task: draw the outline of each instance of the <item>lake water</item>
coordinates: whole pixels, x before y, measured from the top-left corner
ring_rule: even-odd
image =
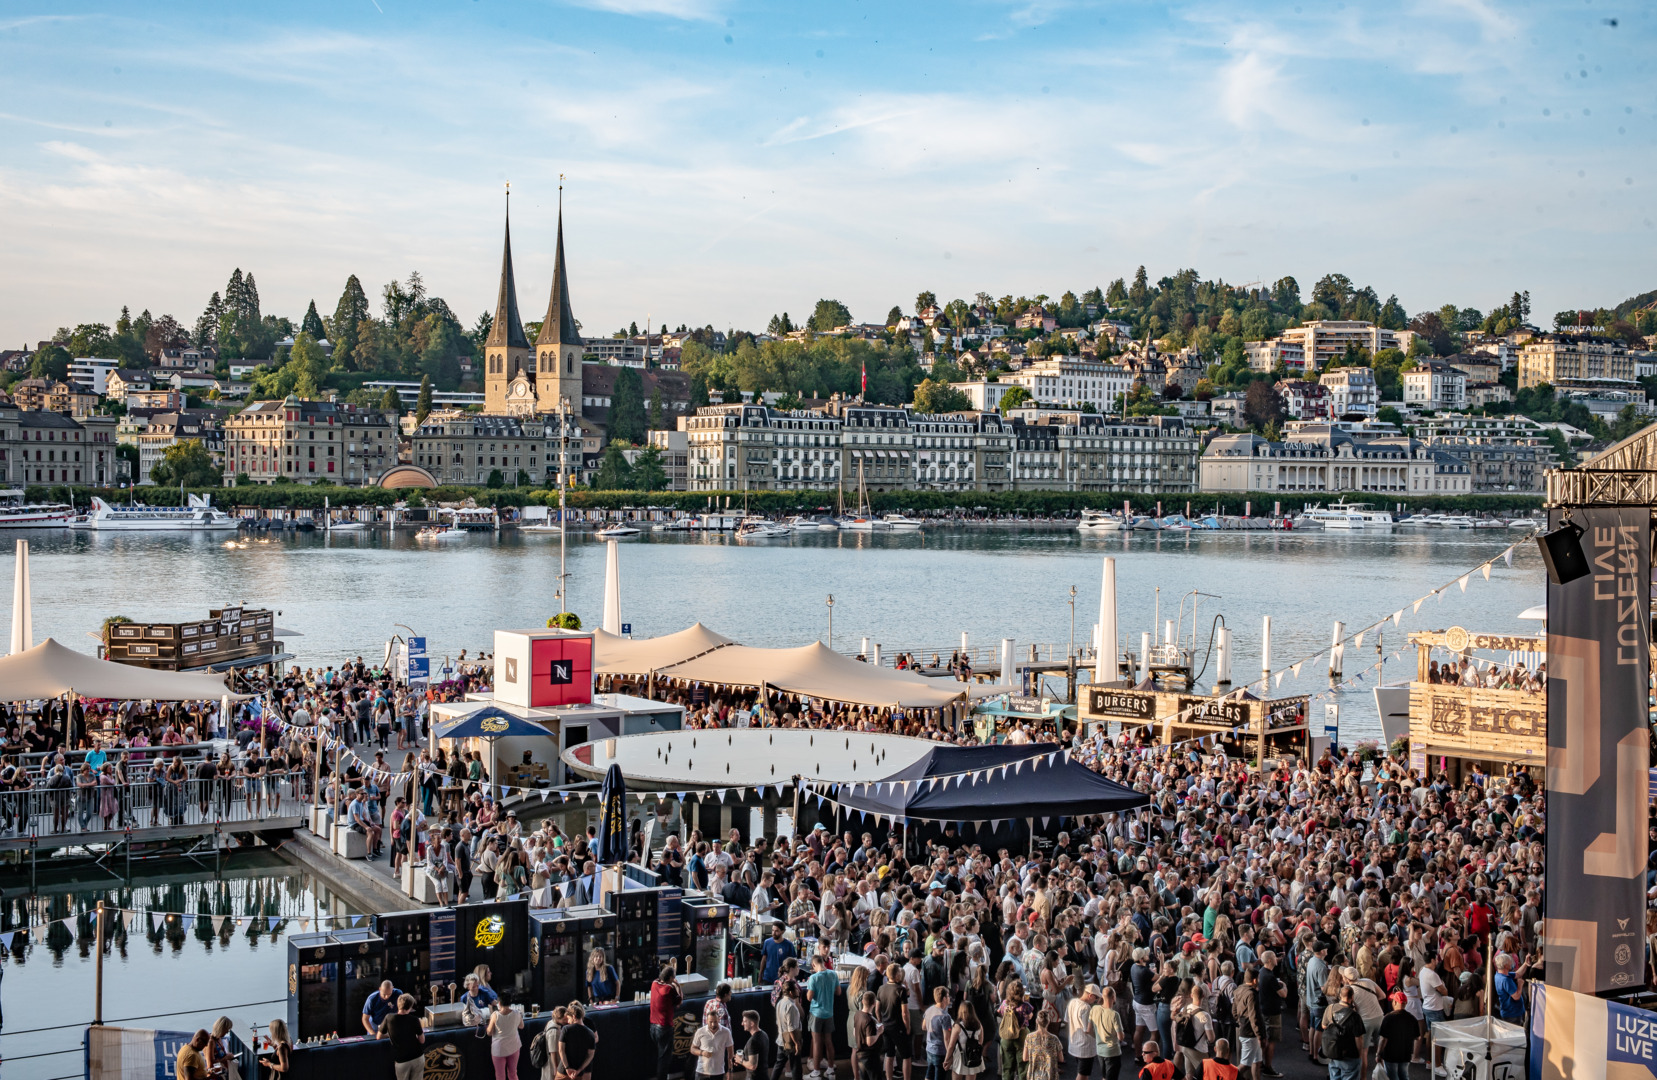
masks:
[[[317,915],[351,916],[360,914],[309,876],[267,852],[235,857],[218,880],[213,880],[211,863],[203,870],[174,867],[168,872],[135,877],[131,886],[105,881],[43,886],[32,896],[9,880],[0,904],[0,934],[47,925],[47,939],[38,943],[27,930],[11,939],[12,950],[4,960],[0,997],[5,1027],[0,1032],[1,1071],[6,1080],[55,1080],[83,1075],[82,1032],[93,1015],[96,973],[93,912],[99,899],[128,910],[235,916],[246,921],[226,936],[198,920],[188,927],[136,915],[130,925],[106,915],[106,933],[111,936],[104,963],[104,1018],[112,1026],[193,1031],[228,1015],[244,1039],[286,1013],[287,935],[315,931]]]
[[[1192,631],[1190,591],[1206,593],[1197,612],[1199,656],[1217,613],[1234,632],[1234,678],[1258,677],[1262,616],[1272,615],[1274,668],[1327,647],[1336,618],[1353,630],[1404,609],[1402,624],[1383,629],[1388,677],[1405,677],[1415,663],[1404,636],[1410,631],[1459,625],[1484,632],[1534,632],[1538,625],[1515,617],[1544,598],[1545,576],[1533,542],[1516,530],[1401,529],[1388,533],[1301,531],[1118,535],[1110,538],[1033,527],[996,529],[928,529],[919,534],[809,533],[782,540],[739,543],[726,534],[648,534],[620,543],[622,617],[637,637],[673,632],[698,620],[743,644],[796,646],[829,636],[827,596],[833,594],[834,647],[856,653],[864,636],[894,650],[948,654],[964,630],[977,646],[1001,640],[1067,644],[1071,633],[1070,586],[1076,586],[1075,639],[1086,642],[1097,617],[1102,555],[1117,557],[1120,628],[1132,647],[1161,619],[1180,618],[1182,637]],[[227,549],[222,535],[30,533],[35,641],[47,636],[88,652],[103,618],[117,613],[142,622],[203,618],[209,608],[233,604],[274,607],[300,664],[325,665],[360,655],[376,661],[399,623],[425,636],[434,658],[489,650],[495,628],[538,627],[559,610],[557,536],[477,534],[438,545],[401,533],[294,534]],[[592,626],[601,618],[605,546],[588,535],[572,534],[568,547],[569,607]],[[1361,686],[1341,694],[1343,738],[1379,735],[1368,675]],[[1273,693],[1314,693],[1327,687],[1326,661],[1318,660]],[[1453,581],[1518,542],[1513,567],[1497,562],[1488,582],[1475,572],[1464,593]],[[1376,661],[1373,634],[1364,642],[1362,662],[1348,649],[1347,675]],[[1412,601],[1445,584],[1452,587],[1413,612]],[[11,589],[0,587],[0,616],[9,625]]]

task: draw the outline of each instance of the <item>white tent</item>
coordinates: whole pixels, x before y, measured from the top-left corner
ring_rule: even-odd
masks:
[[[183,701],[223,699],[229,692],[221,675],[159,671],[106,661],[70,649],[49,638],[38,645],[0,659],[0,700],[19,701],[55,698],[71,691],[81,696],[102,699]]]
[[[959,683],[939,681],[851,659],[830,649],[819,641],[799,648],[767,649],[731,644],[682,663],[656,669],[660,677],[742,686],[760,686],[813,698],[883,707],[939,708],[961,699],[964,690]]]
[[[732,640],[714,632],[698,622],[686,629],[675,633],[647,639],[627,639],[601,629],[594,631],[594,672],[601,675],[641,675],[698,657],[713,650],[735,644]]]

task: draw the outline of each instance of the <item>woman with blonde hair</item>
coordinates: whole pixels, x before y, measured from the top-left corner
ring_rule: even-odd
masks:
[[[286,1022],[282,1019],[273,1019],[269,1027],[267,1043],[274,1053],[258,1059],[259,1064],[274,1074],[272,1080],[286,1077],[291,1068],[291,1058],[292,1046]]]

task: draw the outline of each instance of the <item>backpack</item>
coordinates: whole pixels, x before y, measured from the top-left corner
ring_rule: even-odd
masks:
[[[959,1045],[963,1064],[967,1070],[977,1069],[983,1065],[983,1045],[975,1029],[966,1027],[963,1032],[963,1038]]]
[[[1334,1044],[1329,1056],[1342,1059],[1357,1058],[1361,1056],[1361,1042],[1365,1029],[1360,1015],[1355,1008],[1349,1008],[1344,1015],[1331,1027],[1327,1029],[1334,1037]]]
[[[1197,1033],[1192,1015],[1188,1015],[1178,1023],[1175,1034],[1179,1047],[1195,1049],[1198,1041]]]
[[[548,1029],[544,1028],[530,1043],[528,1052],[531,1064],[538,1070],[545,1069],[551,1059],[550,1048],[548,1044]]]
[[[1022,1034],[1022,1026],[1014,1009],[1010,1008],[1004,1008],[998,1027],[998,1034],[1004,1040],[1016,1040]]]

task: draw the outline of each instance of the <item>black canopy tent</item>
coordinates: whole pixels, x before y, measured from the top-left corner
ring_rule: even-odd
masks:
[[[893,821],[914,825],[998,825],[1040,822],[1045,829],[1056,819],[1132,810],[1149,805],[1150,798],[1069,759],[1067,753],[1051,744],[1002,745],[964,748],[940,746],[910,766],[878,780],[844,783],[805,782],[806,797],[844,813],[846,825],[863,822],[878,826]]]

